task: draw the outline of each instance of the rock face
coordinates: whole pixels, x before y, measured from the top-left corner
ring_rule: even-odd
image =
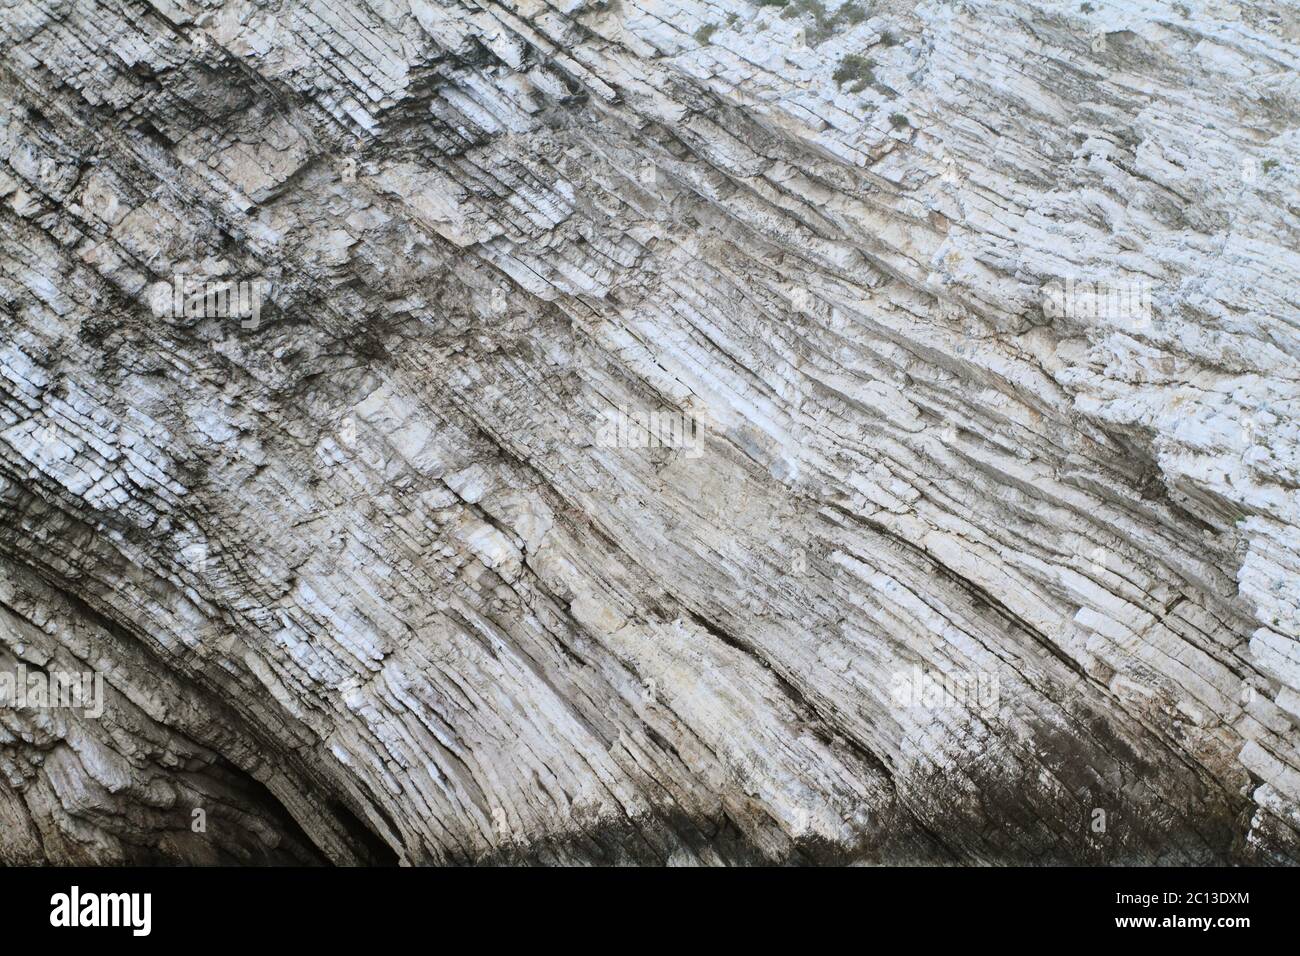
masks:
[[[0,19],[0,574],[0,861],[70,863],[928,862],[1291,863],[1300,859],[1300,14],[1276,2],[776,0],[235,0],[9,0]]]

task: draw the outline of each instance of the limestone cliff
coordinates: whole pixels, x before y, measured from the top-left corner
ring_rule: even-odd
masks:
[[[876,862],[1293,863],[1300,859],[1300,10],[1292,2],[773,0],[10,0],[0,5],[0,671],[15,676],[0,715],[0,861],[68,863]],[[67,673],[86,677],[76,700],[41,697]]]

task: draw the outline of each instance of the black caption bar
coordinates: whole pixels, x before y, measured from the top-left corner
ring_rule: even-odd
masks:
[[[11,946],[30,936],[78,936],[78,942],[141,946],[163,943],[303,943],[396,942],[400,932],[450,943],[447,931],[472,932],[496,945],[554,943],[589,929],[606,932],[610,919],[625,923],[620,938],[688,938],[695,944],[763,941],[776,928],[809,932],[854,926],[854,935],[922,931],[928,943],[980,939],[1004,941],[1084,940],[1185,941],[1193,935],[1222,944],[1289,930],[1294,924],[1293,873],[1258,869],[756,869],[750,870],[294,869],[15,869],[0,870],[0,885]]]

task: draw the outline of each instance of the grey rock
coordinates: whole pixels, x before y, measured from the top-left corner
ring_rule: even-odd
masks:
[[[59,675],[96,675],[94,701],[12,696],[0,704],[0,861],[7,863],[1300,863],[1300,312],[1300,46],[1295,9],[1270,3],[999,2],[742,3],[185,0],[16,3],[0,17],[0,668],[50,689]]]

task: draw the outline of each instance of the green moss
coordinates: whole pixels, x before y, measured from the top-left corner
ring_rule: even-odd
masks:
[[[1262,170],[1266,173],[1270,172],[1278,166],[1278,161],[1273,159],[1268,159],[1263,161],[1262,166]]]
[[[893,127],[897,129],[901,129],[910,126],[910,122],[904,114],[900,113],[895,113],[890,116],[890,122]]]

